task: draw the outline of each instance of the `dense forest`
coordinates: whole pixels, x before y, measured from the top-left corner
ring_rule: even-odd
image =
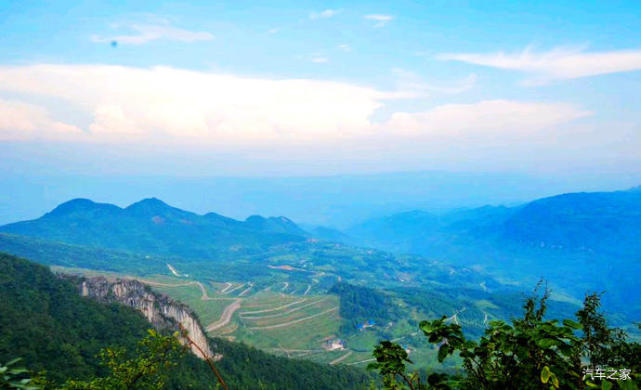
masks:
[[[340,302],[340,314],[344,322],[342,329],[344,333],[351,333],[367,324],[372,325],[382,325],[395,320],[399,314],[397,308],[391,301],[392,298],[379,290],[341,282],[334,285],[329,291],[329,293],[338,295]]]
[[[0,366],[16,358],[23,358],[19,363],[35,374],[42,373],[54,389],[69,379],[88,380],[110,374],[108,368],[100,364],[99,354],[105,347],[124,348],[130,356],[136,351],[139,341],[144,338],[150,325],[140,314],[132,309],[116,304],[104,305],[80,296],[75,288],[69,281],[58,278],[45,267],[10,255],[0,254],[0,361]],[[244,345],[217,339],[213,343],[217,353],[222,353],[224,358],[217,364],[230,389],[277,389],[290,388],[323,389],[331,388],[350,389],[363,388],[370,380],[366,373],[354,369],[324,366],[310,362],[276,357]],[[200,389],[215,388],[215,379],[206,364],[192,355],[187,354],[181,358],[167,379],[166,388],[189,388]]]

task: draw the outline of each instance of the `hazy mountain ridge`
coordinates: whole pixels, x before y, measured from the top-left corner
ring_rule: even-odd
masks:
[[[638,283],[635,277],[641,269],[641,192],[637,190],[611,192],[571,193],[539,199],[517,207],[487,207],[454,211],[441,215],[436,215],[419,211],[397,214],[360,224],[347,231],[354,245],[367,245],[380,249],[442,259],[456,265],[479,266],[513,280],[532,280],[542,277],[563,286],[578,296],[588,290],[607,291],[603,302],[613,303],[620,309],[624,307],[636,318],[641,317],[641,305],[629,305],[629,297],[638,295]]]
[[[307,233],[286,217],[269,217],[253,216],[242,222],[213,213],[200,215],[173,207],[155,198],[148,198],[135,203],[125,208],[103,203],[96,203],[87,199],[76,199],[63,203],[50,212],[35,220],[13,223],[0,227],[0,231],[79,245],[117,249],[156,254],[203,258],[214,257],[225,250],[252,251],[272,245],[305,240]]]
[[[439,215],[418,210],[367,221],[348,230],[349,236],[370,244],[378,243],[379,248],[388,249],[395,246],[412,253],[429,255],[429,243],[441,243],[472,244],[474,240],[492,241],[496,246],[526,245],[570,250],[593,251],[629,256],[641,255],[641,241],[637,239],[641,234],[641,192],[637,190],[624,191],[585,193],[570,193],[539,199],[518,207],[488,206],[473,209],[453,211]]]

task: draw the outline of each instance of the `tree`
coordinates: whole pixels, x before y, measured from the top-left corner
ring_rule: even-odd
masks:
[[[150,328],[148,336],[140,341],[134,357],[129,358],[125,349],[104,348],[99,355],[103,365],[111,371],[110,376],[93,379],[87,382],[71,380],[66,382],[60,390],[128,390],[133,389],[142,390],[163,388],[167,378],[169,370],[177,365],[177,361],[184,354],[185,350],[177,340],[177,333],[173,335],[162,335]]]
[[[440,373],[431,374],[425,381],[417,374],[408,374],[406,363],[412,363],[399,345],[387,341],[381,342],[374,351],[375,363],[369,367],[379,371],[386,389],[485,389],[489,390],[522,389],[582,389],[591,388],[614,389],[636,389],[641,380],[638,361],[641,356],[641,344],[627,342],[623,330],[608,328],[603,314],[599,312],[600,296],[596,294],[586,295],[582,309],[576,313],[577,321],[567,319],[562,321],[544,319],[549,295],[547,290],[541,297],[535,296],[528,298],[524,305],[524,316],[509,323],[502,321],[492,321],[478,342],[466,339],[459,324],[446,323],[446,317],[431,321],[422,321],[419,326],[430,343],[438,345],[438,359],[440,363],[449,356],[457,353],[463,361],[464,376],[456,376]],[[598,365],[630,370],[634,375],[627,381],[623,370],[614,380],[586,375]]]

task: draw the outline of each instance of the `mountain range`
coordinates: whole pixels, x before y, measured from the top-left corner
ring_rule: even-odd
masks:
[[[304,240],[307,234],[290,220],[284,217],[265,218],[257,215],[251,216],[244,221],[240,221],[225,217],[215,213],[200,215],[173,207],[155,198],[143,199],[125,208],[105,203],[97,203],[87,199],[76,199],[65,202],[36,220],[13,223],[0,227],[0,231],[8,233],[92,247],[99,247],[161,255],[177,255],[190,258],[215,258],[222,252],[231,250],[243,253],[260,250],[273,245]]]
[[[641,253],[641,191],[634,189],[629,191],[582,193],[571,193],[539,199],[517,207],[487,206],[479,208],[452,211],[444,214],[435,214],[419,210],[395,214],[387,217],[370,220],[346,230],[349,241],[382,249],[431,256],[454,255],[447,250],[463,246],[477,249],[480,245],[527,252],[534,248],[571,254],[585,254],[597,256],[615,256],[623,258],[639,258]]]
[[[155,198],[144,199],[125,208],[83,199],[76,199],[62,204],[38,219],[0,226],[0,232],[94,248],[105,248],[150,256],[176,256],[185,259],[224,259],[229,262],[244,256],[262,256],[268,248],[291,245],[278,256],[287,256],[289,250],[306,251],[311,255],[320,251],[306,244],[316,240],[339,241],[352,246],[374,248],[398,254],[410,254],[424,257],[425,265],[432,261],[486,271],[502,280],[531,285],[541,278],[576,297],[588,291],[607,291],[604,302],[631,310],[636,318],[641,318],[641,305],[628,305],[628,297],[639,295],[636,276],[641,273],[641,190],[632,189],[627,191],[562,194],[511,207],[495,206],[456,210],[439,214],[416,210],[370,220],[343,231],[320,227],[300,227],[288,218],[252,216],[242,221],[211,213],[201,215],[175,208]],[[334,256],[342,257],[342,252],[334,250]],[[293,249],[292,242],[304,245]]]
[[[629,297],[639,296],[637,275],[641,274],[641,190],[633,189],[626,191],[564,194],[540,199],[516,207],[488,206],[471,209],[457,210],[442,214],[436,214],[423,211],[412,211],[370,220],[348,229],[346,242],[399,253],[409,253],[450,262],[457,265],[474,266],[509,279],[522,281],[543,278],[578,296],[588,290],[606,292],[604,301],[637,312],[636,317],[641,316],[641,305],[630,304]]]

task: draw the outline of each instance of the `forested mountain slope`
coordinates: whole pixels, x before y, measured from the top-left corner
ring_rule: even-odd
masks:
[[[10,233],[87,246],[125,250],[149,254],[178,255],[184,257],[213,258],[226,251],[251,252],[272,245],[305,240],[306,233],[287,218],[283,217],[264,218],[260,216],[251,216],[245,221],[239,221],[213,213],[200,215],[172,207],[157,199],[150,197],[124,208],[109,204],[97,203],[87,199],[75,199],[62,204],[50,212],[35,220],[13,223],[0,227],[0,231]]]
[[[99,366],[96,356],[100,349],[109,346],[118,346],[133,350],[136,343],[151,326],[141,314],[128,307],[117,304],[102,304],[79,295],[76,287],[70,281],[59,278],[44,267],[16,257],[0,253],[0,353],[0,362],[5,362],[17,357],[22,357],[24,366],[34,371],[46,371],[47,378],[59,383],[70,378],[86,379],[105,374],[103,367]],[[273,356],[243,345],[215,339],[215,351],[225,356],[217,365],[231,389],[253,389],[261,387],[267,389],[301,388],[312,389],[348,389],[363,388],[369,379],[361,371],[323,366],[311,362],[291,360]],[[172,373],[168,388],[193,389],[215,388],[215,381],[205,363],[189,354]]]

